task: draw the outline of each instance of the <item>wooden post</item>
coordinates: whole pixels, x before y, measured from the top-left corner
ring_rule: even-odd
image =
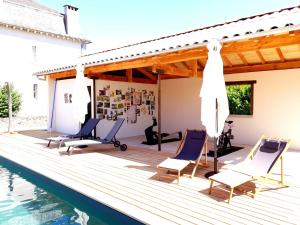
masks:
[[[10,134],[12,131],[12,102],[11,89],[11,85],[8,81],[7,83],[7,87],[8,97],[8,112],[9,116],[8,131]]]
[[[161,74],[160,76],[161,72],[162,71],[157,71],[157,74],[158,78],[157,76],[158,90],[158,151],[161,151]]]
[[[92,93],[93,98],[92,96],[93,102],[93,117],[96,118],[96,103],[97,105],[96,100],[96,82],[95,78],[91,79],[93,80],[93,95]],[[94,132],[94,138],[98,137],[97,136],[97,130],[95,127]]]

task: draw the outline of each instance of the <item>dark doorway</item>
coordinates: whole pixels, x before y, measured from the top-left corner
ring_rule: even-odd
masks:
[[[90,98],[90,101],[87,105],[87,111],[88,113],[86,114],[84,123],[81,125],[84,126],[84,125],[92,116],[91,111],[92,113],[91,104],[91,86],[87,86]]]

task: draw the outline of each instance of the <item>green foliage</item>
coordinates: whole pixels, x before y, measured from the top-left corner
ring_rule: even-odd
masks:
[[[226,86],[228,98],[230,114],[239,115],[251,115],[251,85],[245,84],[247,85],[232,85]]]
[[[0,117],[3,118],[8,117],[8,90],[7,85],[2,85],[4,86],[0,86]],[[12,85],[11,86],[12,105],[12,107],[13,115],[15,116],[19,111],[21,107],[22,100],[21,99],[21,95],[17,90],[16,91]]]

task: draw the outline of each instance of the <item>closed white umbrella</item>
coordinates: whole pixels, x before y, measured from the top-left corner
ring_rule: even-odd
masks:
[[[86,83],[83,72],[84,68],[79,62],[76,67],[76,73],[77,71],[75,82],[75,86],[73,92],[73,105],[74,115],[76,119],[77,120],[82,124],[85,120],[85,116],[88,112],[87,109],[87,105],[90,101],[90,98]]]
[[[215,143],[214,166],[214,171],[207,176],[217,173],[217,139],[220,135],[224,127],[225,120],[226,120],[229,114],[228,100],[226,90],[223,71],[223,64],[222,59],[220,53],[221,48],[221,44],[216,40],[211,40],[207,46],[208,50],[208,58],[203,74],[203,80],[202,87],[200,92],[201,102],[201,119],[202,123],[206,128],[207,133],[210,137],[214,137]]]

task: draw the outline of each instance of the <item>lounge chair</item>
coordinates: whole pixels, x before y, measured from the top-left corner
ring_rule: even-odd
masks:
[[[193,177],[199,164],[201,158],[203,154],[203,150],[205,150],[205,165],[207,165],[207,136],[206,131],[202,130],[187,130],[181,142],[174,158],[169,158],[162,162],[157,166],[157,173],[159,177],[164,176],[172,176],[177,178],[177,182],[179,185],[180,174],[181,176],[181,171],[191,163],[195,164],[192,172],[191,177]],[[169,172],[175,171],[177,175],[162,173],[166,171]]]
[[[93,140],[78,140],[65,142],[65,146],[68,147],[66,151],[70,154],[72,154],[73,149],[76,147],[84,145],[88,145],[109,144],[113,144],[116,148],[120,146],[120,150],[124,151],[127,149],[127,145],[126,144],[122,144],[116,139],[116,135],[120,129],[122,125],[125,120],[124,118],[118,118],[116,122],[114,124],[110,131],[104,139],[98,138],[97,138]]]
[[[67,135],[55,137],[50,137],[46,139],[49,140],[47,147],[49,147],[52,141],[57,142],[59,143],[59,147],[58,147],[59,149],[64,142],[65,141],[71,139],[84,139],[89,138],[92,136],[92,132],[96,127],[100,120],[101,119],[94,118],[90,118],[82,127],[78,133],[73,135]]]
[[[209,194],[211,194],[214,182],[216,182],[224,185],[230,189],[228,203],[230,203],[234,189],[235,188],[247,182],[252,181],[259,180],[263,181],[270,180],[269,176],[270,176],[276,164],[281,160],[281,180],[276,182],[286,187],[284,182],[283,165],[283,155],[287,150],[290,144],[290,140],[275,139],[269,138],[262,136],[250,152],[245,161],[239,164],[228,170],[223,171],[210,177],[210,185]],[[257,193],[261,190],[262,186],[261,186],[253,191],[252,196],[255,197]]]

